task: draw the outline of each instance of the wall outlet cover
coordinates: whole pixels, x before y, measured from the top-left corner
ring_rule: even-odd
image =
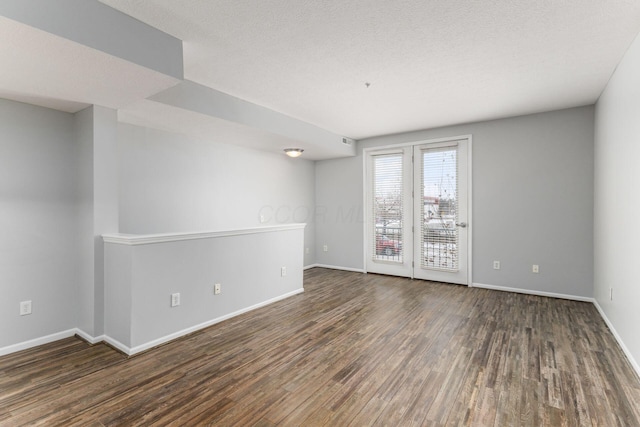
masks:
[[[175,307],[180,305],[180,293],[175,293],[171,294],[171,307]]]
[[[20,315],[22,316],[32,314],[32,302],[33,301],[29,300],[28,301],[24,301],[20,302]]]

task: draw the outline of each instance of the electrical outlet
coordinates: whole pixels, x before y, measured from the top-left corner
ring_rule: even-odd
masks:
[[[610,288],[610,299],[612,302],[613,298],[613,288]]]
[[[323,245],[323,250],[324,252],[328,252],[328,245],[324,244],[326,245]]]
[[[175,307],[180,305],[180,293],[175,293],[171,294],[171,307]]]
[[[29,300],[28,301],[24,301],[20,302],[20,314],[21,316],[26,315],[28,315],[32,314],[32,302],[33,301]]]
[[[287,271],[285,266],[281,267],[281,277],[285,277],[287,275]]]
[[[214,283],[214,295],[218,295],[221,294],[221,285],[220,283],[216,283],[215,285]]]
[[[309,247],[305,248],[305,254],[309,254],[310,253],[310,249],[308,248]]]
[[[260,223],[265,223],[266,221],[265,216],[262,214],[260,214]]]
[[[500,268],[500,261],[493,261],[493,269],[498,270],[500,270],[501,266]]]
[[[539,273],[539,266],[537,265],[533,265],[532,268],[532,273]]]

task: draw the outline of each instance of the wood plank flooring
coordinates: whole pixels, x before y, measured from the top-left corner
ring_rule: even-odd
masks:
[[[245,314],[129,359],[103,344],[91,346],[75,337],[0,358],[0,426],[95,426],[175,425],[258,426],[405,426],[414,425],[437,426],[640,426],[640,382],[592,304],[406,279],[328,270],[318,268],[305,271],[305,293]]]

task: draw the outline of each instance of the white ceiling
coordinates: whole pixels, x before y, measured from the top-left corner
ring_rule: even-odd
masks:
[[[595,102],[630,43],[640,30],[640,0],[326,0],[156,0],[150,1],[100,0],[111,6],[184,41],[185,78],[342,135],[357,139],[379,135],[524,114],[590,104]]]
[[[597,99],[629,45],[640,30],[640,0],[198,0],[100,0],[106,4],[184,41],[185,79],[300,120],[340,136],[360,138],[592,104]],[[243,124],[152,101],[153,96],[181,82],[174,78],[48,32],[0,16],[0,97],[72,112],[93,104],[118,109],[121,121],[212,139],[277,152],[289,144],[305,148],[305,159],[319,159],[344,156],[344,149],[307,141],[300,141]]]

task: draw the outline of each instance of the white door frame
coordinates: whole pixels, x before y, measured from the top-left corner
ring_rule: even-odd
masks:
[[[413,259],[405,256],[406,248],[410,248],[409,253],[414,253],[411,249],[413,246],[413,235],[412,231],[413,219],[413,202],[412,197],[405,197],[408,193],[410,196],[413,186],[413,173],[412,156],[413,152],[406,146],[397,146],[388,148],[381,148],[370,151],[373,155],[365,155],[365,209],[364,209],[366,217],[365,224],[371,224],[368,206],[373,204],[373,195],[367,189],[368,184],[372,184],[366,170],[372,170],[372,161],[374,156],[379,155],[400,155],[402,160],[402,176],[403,192],[402,204],[404,213],[401,232],[403,237],[402,242],[404,248],[403,253],[402,260],[389,260],[391,261],[379,260],[375,261],[377,273],[397,276],[402,277],[409,277],[413,278],[412,266]],[[364,241],[371,244],[372,249],[375,245],[369,232],[367,232]],[[367,269],[368,260],[365,257],[365,273]]]
[[[466,172],[467,180],[467,204],[468,208],[467,219],[467,230],[468,235],[467,244],[467,286],[472,286],[472,266],[473,230],[472,185],[473,181],[472,176],[472,135],[469,134],[455,136],[415,141],[404,143],[363,148],[363,209],[365,216],[363,223],[363,261],[364,273],[367,273],[367,257],[369,256],[368,249],[370,245],[369,226],[371,225],[368,216],[368,202],[369,198],[367,186],[368,181],[367,176],[369,158],[372,152],[410,147],[413,151],[413,147],[421,145],[463,140],[467,140],[467,168]],[[411,277],[413,280],[413,269],[411,269]]]

